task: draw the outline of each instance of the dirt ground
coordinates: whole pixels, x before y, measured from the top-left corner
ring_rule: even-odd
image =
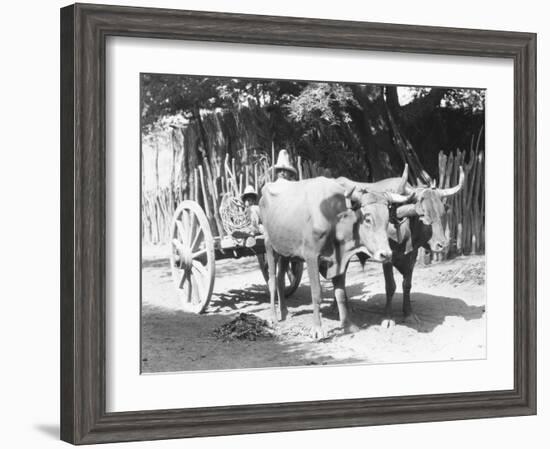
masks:
[[[344,334],[339,327],[338,314],[331,309],[333,291],[330,281],[323,281],[322,319],[328,338],[322,341],[313,341],[310,337],[312,310],[308,278],[305,272],[299,288],[287,301],[289,312],[288,318],[273,329],[273,337],[254,341],[220,339],[215,331],[242,313],[253,314],[266,320],[270,319],[268,292],[255,258],[219,261],[216,265],[216,279],[213,295],[206,313],[201,315],[185,313],[179,309],[170,273],[167,247],[143,247],[142,271],[142,369],[144,373],[332,364],[337,363],[388,363],[486,358],[485,256],[470,256],[415,268],[411,297],[413,310],[419,319],[405,322],[402,313],[401,276],[396,272],[397,291],[393,303],[396,325],[388,329],[381,326],[385,301],[382,267],[376,263],[367,263],[364,268],[357,262],[350,263],[346,284],[353,322],[360,328],[356,333]]]

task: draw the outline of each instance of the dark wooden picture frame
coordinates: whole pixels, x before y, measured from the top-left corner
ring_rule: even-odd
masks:
[[[61,439],[76,444],[221,435],[493,417],[536,414],[536,35],[531,33],[506,32],[355,22],[80,4],[61,9],[61,370]],[[106,412],[105,337],[106,291],[106,235],[105,52],[106,36],[120,36],[347,49],[506,58],[512,58],[514,66],[514,386],[512,390],[341,400],[334,400],[110,413]]]

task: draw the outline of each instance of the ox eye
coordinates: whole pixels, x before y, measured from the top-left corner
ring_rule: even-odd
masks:
[[[369,214],[364,216],[364,221],[367,225],[372,226],[373,222],[373,219],[371,215]]]

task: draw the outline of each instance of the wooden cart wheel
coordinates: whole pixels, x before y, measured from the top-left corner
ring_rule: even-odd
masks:
[[[285,282],[285,296],[288,297],[294,293],[298,287],[301,281],[303,270],[304,263],[302,261],[294,260],[289,263],[286,275]],[[264,254],[258,254],[257,257],[264,279],[267,283],[269,278],[267,261]]]
[[[173,216],[171,227],[171,255],[170,260],[173,280],[177,291],[181,299],[182,309],[187,312],[201,313],[206,309],[212,294],[215,276],[215,261],[214,242],[209,223],[201,207],[194,201],[186,200],[179,205]]]

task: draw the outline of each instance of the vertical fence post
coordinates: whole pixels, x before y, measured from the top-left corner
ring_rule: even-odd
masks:
[[[274,143],[272,140],[271,157],[270,178],[272,182],[273,180],[274,182],[274,171],[272,168],[275,164],[275,152]]]

